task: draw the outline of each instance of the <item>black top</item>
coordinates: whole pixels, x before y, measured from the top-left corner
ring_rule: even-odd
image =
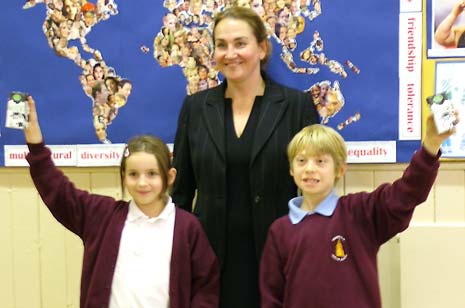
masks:
[[[210,242],[222,265],[224,264],[227,234],[227,190],[228,184],[226,153],[225,92],[227,85],[227,79],[218,86],[185,97],[179,117],[174,145],[173,162],[177,174],[172,193],[175,204],[180,207],[194,212],[204,227]],[[292,137],[305,126],[320,121],[311,96],[307,93],[278,84],[266,75],[262,74],[265,81],[265,91],[261,100],[259,116],[251,146],[251,155],[249,173],[243,177],[249,181],[254,238],[257,260],[260,257],[269,226],[275,219],[288,213],[288,201],[297,194],[297,187],[289,173],[289,165],[286,153],[287,146]],[[195,196],[195,206],[192,205]]]
[[[255,247],[253,224],[252,205],[249,174],[253,140],[258,122],[260,110],[261,97],[257,97],[245,127],[240,137],[236,136],[232,112],[231,100],[227,100],[225,106],[225,137],[226,169],[227,215],[225,261],[223,266],[220,303],[222,308],[230,307],[253,308],[259,307],[258,270],[258,262]]]

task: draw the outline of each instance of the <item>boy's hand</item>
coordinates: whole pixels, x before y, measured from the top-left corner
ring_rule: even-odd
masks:
[[[27,126],[28,127],[24,129],[25,138],[26,142],[32,144],[37,144],[43,142],[43,138],[38,121],[38,118],[35,106],[35,102],[31,96],[28,97],[29,115],[29,121]]]
[[[432,155],[437,155],[441,145],[445,140],[455,133],[456,129],[455,127],[448,131],[441,134],[438,134],[434,121],[433,115],[431,112],[428,116],[426,123],[426,131],[423,143],[424,148]],[[460,121],[459,115],[457,111],[455,111],[456,123]]]

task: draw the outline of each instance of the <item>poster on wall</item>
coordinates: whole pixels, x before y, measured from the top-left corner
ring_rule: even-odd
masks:
[[[428,57],[465,57],[465,1],[461,0],[427,0],[427,6],[428,10],[427,15],[428,25],[428,48],[427,53]]]
[[[118,164],[125,141],[135,135],[148,133],[156,135],[170,145],[174,140],[178,114],[185,96],[218,85],[223,78],[212,62],[212,22],[215,14],[230,5],[230,0],[147,0],[129,1],[107,0],[26,0],[5,2],[0,12],[2,45],[0,53],[0,95],[5,105],[11,91],[22,91],[31,94],[35,99],[46,144],[60,146],[60,165],[94,166]],[[342,0],[325,1],[321,0],[236,0],[234,4],[251,7],[262,17],[273,45],[273,54],[266,72],[280,83],[311,93],[323,123],[337,129],[347,141],[350,162],[406,162],[420,143],[421,112],[419,108],[421,56],[421,4],[402,16],[397,2],[361,0],[356,4]],[[25,166],[24,157],[26,150],[21,130],[9,129],[0,122],[0,164],[7,166]],[[0,120],[5,118],[6,108],[0,108]]]
[[[435,93],[440,94],[443,96],[447,103],[450,103],[460,114],[464,114],[465,110],[465,85],[463,81],[463,70],[465,70],[465,64],[464,60],[459,62],[436,62]],[[442,156],[444,158],[465,159],[465,123],[461,122],[456,126],[456,133],[449,138],[442,144],[441,149],[443,153]]]

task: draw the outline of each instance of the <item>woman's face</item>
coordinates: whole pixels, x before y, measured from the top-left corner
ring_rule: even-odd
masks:
[[[289,19],[289,13],[287,9],[282,9],[279,14],[278,16],[278,20],[280,24],[284,25],[288,23]]]
[[[106,127],[105,129],[105,124],[101,123],[96,123],[95,126],[95,132],[97,136],[97,138],[101,141],[105,140],[107,138]]]
[[[266,55],[266,40],[259,44],[256,38],[247,22],[238,19],[226,18],[219,22],[215,29],[215,40],[214,59],[218,70],[230,81],[235,81],[239,82],[247,80],[251,76],[260,76],[260,62]]]

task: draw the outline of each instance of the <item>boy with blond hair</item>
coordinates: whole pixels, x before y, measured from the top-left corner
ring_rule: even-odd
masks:
[[[410,163],[400,178],[394,182],[382,184],[372,192],[358,192],[339,197],[334,190],[334,186],[345,173],[347,153],[343,138],[332,128],[318,124],[305,127],[292,139],[288,147],[288,156],[290,164],[290,172],[302,195],[289,201],[289,214],[276,220],[270,227],[260,266],[260,288],[262,300],[261,308],[312,308],[381,308],[377,266],[377,253],[381,245],[408,227],[415,207],[425,201],[434,182],[438,171],[441,145],[456,129],[438,135],[432,116],[427,119],[425,138],[421,148],[414,153]]]

